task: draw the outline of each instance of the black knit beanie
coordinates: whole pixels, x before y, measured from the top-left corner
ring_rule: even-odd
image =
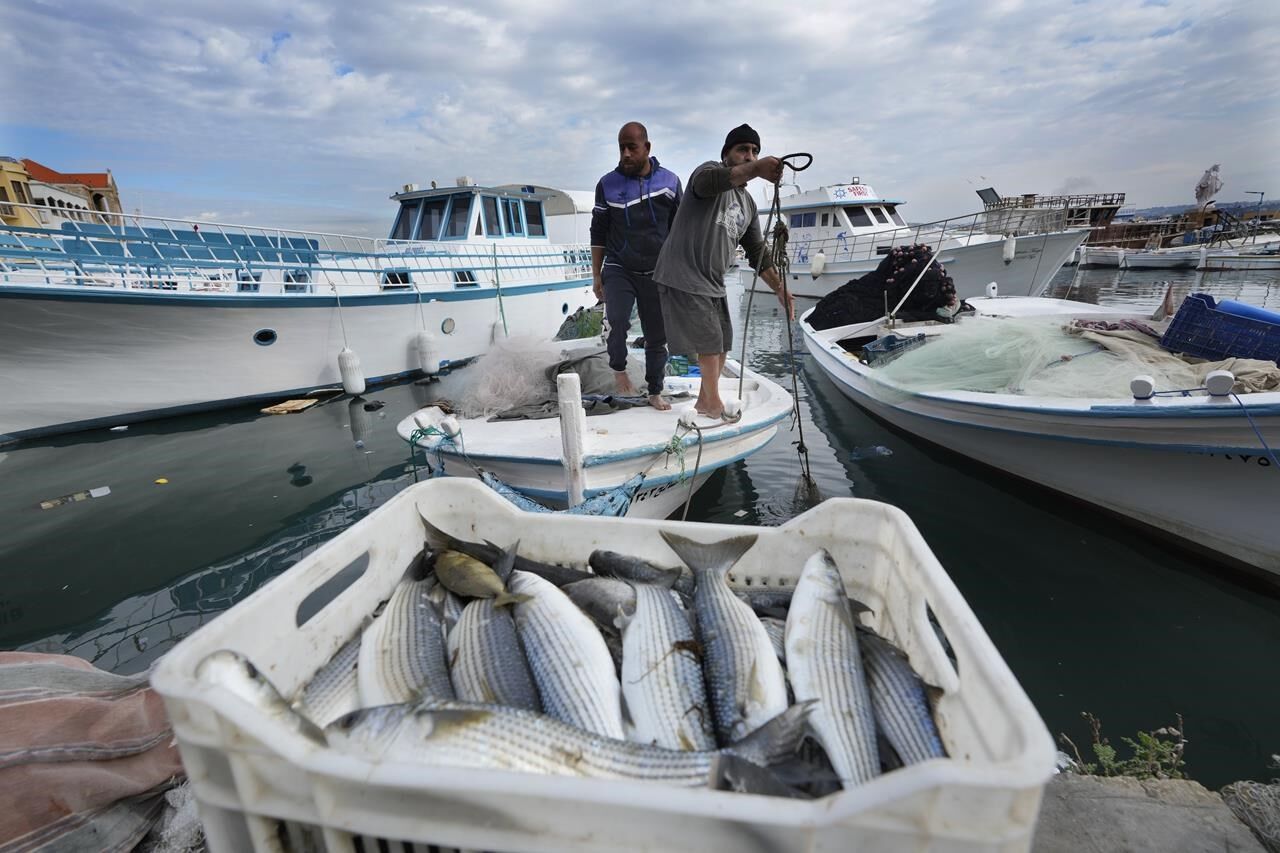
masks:
[[[747,124],[744,123],[730,131],[726,137],[724,145],[722,148],[721,157],[723,160],[730,149],[735,146],[741,143],[751,143],[760,148],[760,137],[758,133]]]

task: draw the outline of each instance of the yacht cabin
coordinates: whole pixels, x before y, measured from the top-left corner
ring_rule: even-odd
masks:
[[[533,186],[492,188],[475,186],[466,178],[459,178],[456,187],[420,189],[414,184],[405,185],[403,191],[392,196],[401,205],[388,238],[393,241],[547,241],[547,220],[543,205],[547,195]]]

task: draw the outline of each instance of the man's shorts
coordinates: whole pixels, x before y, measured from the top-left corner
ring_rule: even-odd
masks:
[[[700,354],[714,354],[727,353],[733,345],[733,334],[726,298],[694,294],[658,284],[658,288],[669,351],[673,354],[695,357]]]

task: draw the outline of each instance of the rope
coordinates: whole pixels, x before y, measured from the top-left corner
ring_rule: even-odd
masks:
[[[788,228],[782,220],[778,187],[776,186],[766,223],[765,234],[773,233],[773,241],[766,250],[767,259],[772,262],[781,282],[792,385],[794,415],[798,433],[797,450],[804,479],[813,484],[807,448],[803,436],[803,429],[799,409],[798,377],[792,319],[785,314],[785,307],[792,302],[788,286],[789,260],[787,250]],[[738,396],[740,401],[743,397],[746,367],[746,351],[755,285],[759,277],[759,270],[754,268],[751,285],[748,289],[748,303],[742,334]],[[814,162],[811,154],[801,152],[786,155],[780,158],[783,164],[796,172],[804,171]],[[807,159],[803,166],[789,161],[802,157]],[[774,226],[775,214],[778,222]]]
[[[682,521],[686,520],[687,514],[695,488],[696,480],[700,466],[703,445],[702,438],[702,429],[696,426],[690,427],[698,433],[697,452],[693,474],[689,480],[688,492],[684,504],[681,517]],[[682,455],[682,475],[683,473],[683,453]]]
[[[333,290],[337,304],[339,320],[344,342],[344,347],[349,349],[342,308],[341,299],[336,282],[331,284],[331,289]]]
[[[1280,470],[1280,460],[1278,460],[1276,454],[1268,444],[1253,419],[1247,407],[1243,402],[1238,395],[1232,392],[1231,396],[1237,403],[1243,411],[1260,443],[1265,450],[1272,463],[1273,467]]]
[[[503,327],[504,335],[510,337],[505,315],[505,311],[500,282],[500,277],[497,256],[497,251],[496,242],[493,245],[493,259],[494,281],[498,305]]]

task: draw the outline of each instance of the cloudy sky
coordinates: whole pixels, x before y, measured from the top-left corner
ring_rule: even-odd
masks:
[[[1280,197],[1280,2],[1248,0],[975,0],[971,2],[703,2],[613,4],[575,0],[476,0],[468,4],[372,0],[362,4],[309,0],[20,0],[6,3],[0,94],[0,154],[32,158],[61,171],[113,170],[127,210],[382,236],[395,212],[387,197],[404,183],[449,183],[464,174],[481,184],[520,182],[587,190],[616,162],[616,129],[632,118],[648,125],[655,155],[684,178],[699,162],[717,156],[726,130],[746,120],[760,131],[766,152],[811,151],[815,165],[798,179],[803,188],[860,177],[884,194],[903,198],[913,222],[976,210],[975,189],[993,185],[1000,193],[1122,191],[1137,207],[1193,202],[1193,185],[1207,166],[1221,163],[1222,200],[1256,199],[1246,189]]]

